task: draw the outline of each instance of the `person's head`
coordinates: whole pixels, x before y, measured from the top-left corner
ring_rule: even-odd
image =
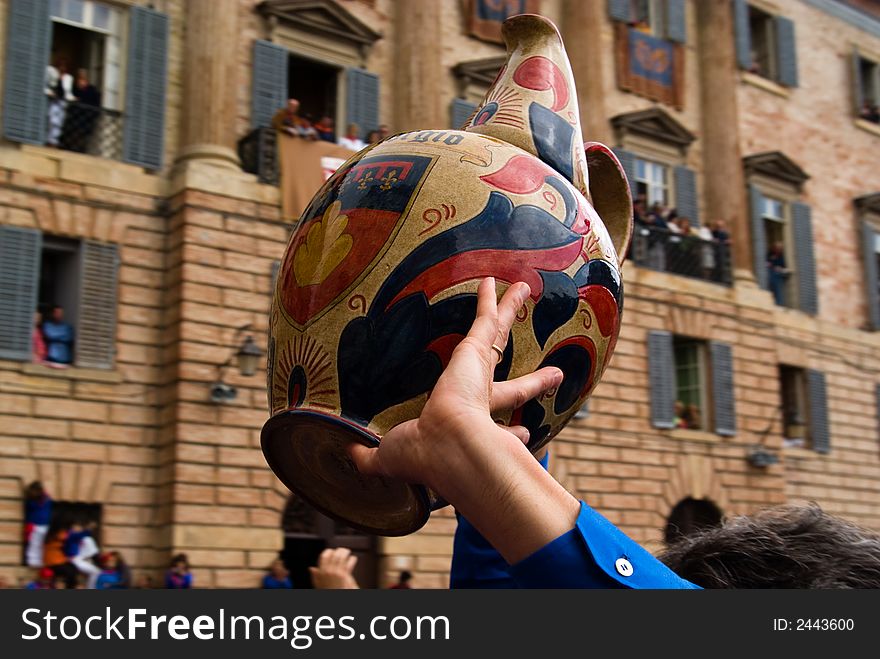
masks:
[[[51,309],[51,317],[54,322],[59,322],[63,321],[64,315],[64,311],[62,305],[53,305]]]
[[[689,231],[691,228],[690,219],[684,216],[682,216],[677,219],[678,225],[683,231]]]
[[[48,567],[44,567],[37,570],[36,580],[41,584],[46,586],[50,586],[54,584],[55,577],[54,571]]]
[[[89,80],[88,71],[84,68],[78,68],[76,74],[76,79],[77,85],[82,86],[89,84]]]
[[[276,559],[269,565],[269,571],[274,577],[279,578],[283,578],[287,577],[289,573],[281,559]]]
[[[680,400],[676,400],[674,404],[674,412],[675,416],[681,417],[685,409],[684,403]]]
[[[412,577],[411,571],[404,570],[400,572],[398,580],[400,584],[407,584],[411,581]]]
[[[328,115],[323,115],[319,121],[319,125],[325,129],[333,130],[334,125],[334,120]]]
[[[38,500],[43,498],[45,494],[45,489],[40,481],[32,481],[27,487],[25,491],[25,498],[32,500]]]
[[[724,220],[723,219],[719,219],[715,221],[714,225],[714,229],[717,231],[721,231],[725,230],[726,226],[726,224]]]
[[[379,134],[381,139],[388,137],[390,133],[389,127],[385,124],[381,124],[378,129]]]
[[[65,579],[61,578],[56,578],[53,585],[54,589],[66,589],[67,585]]]
[[[182,553],[174,555],[171,560],[170,565],[171,569],[177,572],[182,573],[187,572],[189,569],[188,559],[186,554]]]
[[[153,579],[151,575],[145,574],[141,574],[137,579],[135,583],[135,588],[142,589],[149,589],[153,588]]]
[[[783,253],[784,246],[781,241],[775,241],[771,247],[771,251],[774,255],[778,255]]]
[[[69,529],[71,533],[75,533],[80,532],[84,530],[83,524],[79,521],[75,521],[70,525]]]
[[[348,123],[347,129],[346,136],[351,139],[358,139],[359,137],[360,129],[357,123]]]
[[[114,559],[117,567],[121,569],[127,566],[120,552],[115,550],[110,553]]]
[[[118,566],[118,557],[116,552],[110,552],[102,555],[100,563],[102,567],[106,570],[115,570]]]
[[[374,144],[379,142],[382,138],[378,130],[374,130],[369,132],[367,139],[368,144]]]
[[[725,520],[721,525],[681,539],[660,554],[659,559],[680,576],[704,588],[796,588],[801,589],[880,588],[880,536],[844,520],[825,513],[817,504],[784,505],[771,508],[750,516],[738,516]]]
[[[287,102],[287,106],[286,107],[287,111],[291,114],[295,114],[299,111],[300,104],[299,100],[294,98],[289,98]]]

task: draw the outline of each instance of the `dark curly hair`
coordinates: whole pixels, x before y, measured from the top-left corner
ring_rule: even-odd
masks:
[[[880,536],[845,520],[826,514],[816,503],[804,505],[785,505],[771,508],[750,516],[739,516],[728,519],[720,527],[710,528],[676,542],[659,555],[659,559],[680,576],[704,588],[843,589],[880,588]]]

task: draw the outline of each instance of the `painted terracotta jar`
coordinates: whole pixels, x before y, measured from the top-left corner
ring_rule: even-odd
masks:
[[[623,297],[620,268],[632,229],[631,197],[623,171],[608,147],[582,141],[575,86],[556,26],[540,16],[522,15],[507,20],[503,27],[509,58],[483,101],[462,130],[424,130],[395,135],[354,155],[320,189],[296,225],[280,268],[271,312],[268,373],[269,420],[262,430],[262,447],[270,468],[291,490],[323,512],[351,526],[377,534],[402,535],[419,529],[439,502],[425,487],[359,474],[345,449],[353,441],[376,446],[385,432],[398,423],[417,417],[457,343],[466,335],[475,316],[477,286],[486,275],[496,277],[499,296],[511,282],[526,281],[532,296],[519,314],[494,379],[511,379],[548,365],[558,366],[566,376],[554,394],[529,402],[502,420],[530,428],[530,449],[537,451],[564,427],[596,386],[611,356],[619,331]]]

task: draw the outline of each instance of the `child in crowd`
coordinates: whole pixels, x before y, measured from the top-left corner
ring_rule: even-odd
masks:
[[[27,565],[33,567],[40,567],[44,565],[43,557],[45,540],[49,527],[52,509],[52,499],[39,481],[34,481],[27,488],[25,494],[25,526],[26,560]]]
[[[186,554],[181,553],[174,556],[171,561],[170,567],[165,576],[165,587],[169,589],[192,589],[192,578]]]
[[[44,566],[38,570],[35,579],[27,584],[25,588],[30,590],[41,589],[54,589],[54,583],[55,576],[53,570]]]
[[[293,585],[290,578],[289,573],[281,559],[277,559],[272,562],[269,569],[269,573],[264,576],[262,583],[262,589],[292,589]]]
[[[96,589],[124,589],[129,587],[130,575],[127,575],[127,568],[119,553],[114,551],[102,555],[100,561],[102,569],[97,578],[95,585]]]
[[[72,525],[64,542],[63,551],[69,562],[75,567],[78,572],[87,575],[87,581],[86,588],[94,589],[98,577],[102,571],[91,559],[99,554],[99,550],[93,536],[96,526],[96,522],[92,521],[84,525],[76,523]]]

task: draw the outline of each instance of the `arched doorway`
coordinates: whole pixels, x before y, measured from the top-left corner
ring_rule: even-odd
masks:
[[[348,547],[358,558],[354,576],[362,588],[374,588],[377,584],[376,536],[360,532],[335,521],[320,513],[307,503],[294,495],[290,495],[282,516],[282,526],[285,538],[284,548],[280,554],[290,573],[295,588],[312,588],[311,580],[308,568],[315,565],[322,550],[327,547]]]
[[[722,519],[722,512],[709,498],[696,499],[688,496],[680,501],[672,510],[668,518],[664,534],[665,543],[669,546],[684,538],[704,529],[720,526]]]

